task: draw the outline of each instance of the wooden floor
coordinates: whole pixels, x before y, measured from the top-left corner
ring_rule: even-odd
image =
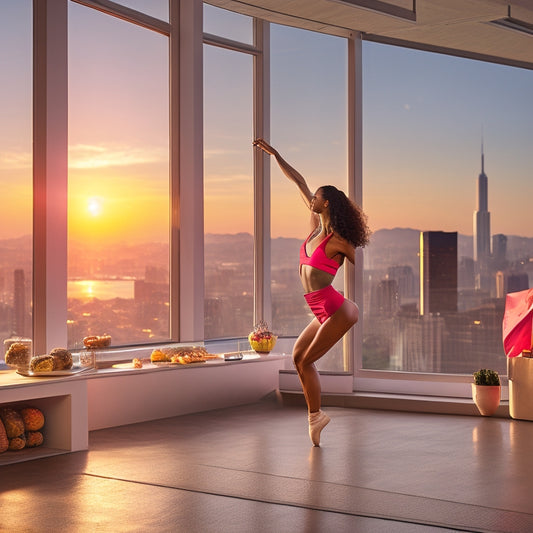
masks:
[[[312,447],[307,433],[306,412],[302,407],[282,405],[275,394],[256,404],[91,432],[90,450],[0,467],[0,531],[5,532],[251,532],[373,532],[494,531],[533,532],[533,422],[475,416],[439,415],[342,408],[326,408],[332,420],[323,432],[321,448]]]

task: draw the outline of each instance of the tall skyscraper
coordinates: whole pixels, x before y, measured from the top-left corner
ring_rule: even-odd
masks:
[[[493,268],[496,270],[503,270],[506,266],[507,242],[507,236],[502,234],[497,234],[492,236],[492,256]]]
[[[457,287],[458,275],[457,256],[457,244],[458,236],[457,232],[428,231],[420,233],[420,280],[421,284],[420,305],[420,315],[427,315],[433,313],[442,313],[457,312],[458,294]]]
[[[370,308],[370,314],[386,317],[394,316],[397,312],[399,307],[399,291],[397,281],[393,279],[385,279],[380,281],[377,285],[373,287]]]
[[[484,152],[482,143],[481,160],[481,172],[478,177],[477,186],[477,209],[474,213],[473,225],[474,261],[486,261],[490,255],[490,213],[488,210],[488,179],[484,171]]]
[[[14,272],[14,310],[13,333],[20,336],[26,336],[26,316],[25,293],[25,275],[23,269],[16,269]]]

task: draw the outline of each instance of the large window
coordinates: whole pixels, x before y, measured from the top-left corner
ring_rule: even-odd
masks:
[[[2,82],[0,86],[0,169],[0,185],[2,192],[0,199],[0,336],[2,340],[14,336],[32,338],[32,138],[32,1],[22,0],[17,2],[1,2],[0,7],[0,47],[2,51]]]
[[[234,42],[252,45],[254,40],[253,27],[253,18],[207,4],[204,4],[203,13],[203,29],[205,33],[228,39]]]
[[[482,367],[493,368],[505,374],[506,364],[501,337],[501,327],[506,293],[530,287],[533,273],[533,226],[530,222],[530,206],[533,190],[530,153],[533,140],[533,110],[530,99],[533,89],[533,72],[525,70],[425,52],[365,42],[363,48],[364,130],[364,202],[374,233],[365,255],[363,369],[369,369],[456,374],[469,374]]]
[[[126,7],[131,8],[161,20],[168,21],[169,19],[169,0],[113,0],[113,1]]]
[[[271,30],[271,141],[282,154],[306,179],[311,190],[316,190],[322,185],[332,184],[347,193],[347,43],[345,39],[273,24]],[[299,247],[310,231],[310,214],[294,184],[281,173],[276,163],[272,159],[271,195],[271,218],[272,248],[271,257],[273,330],[285,336],[297,336],[313,317],[303,297],[303,290],[298,274],[298,259]],[[318,364],[321,370],[346,371],[343,354],[343,345],[340,341]],[[337,273],[334,284],[338,290],[344,291],[344,268]]]
[[[359,159],[348,169],[359,149],[359,120],[363,121],[363,206],[374,234],[364,254],[364,279],[346,280],[342,269],[334,282],[339,290],[361,284],[365,293],[354,295],[364,314],[353,335],[358,361],[356,379],[379,376],[426,381],[429,374],[452,374],[455,383],[483,365],[506,373],[500,330],[506,293],[530,287],[533,270],[533,235],[529,218],[532,193],[530,148],[533,137],[532,71],[363,41],[361,65],[358,61],[361,42],[275,24],[268,26],[250,17],[204,5],[204,44],[200,42],[200,4],[186,3],[170,13],[167,1],[125,0],[96,9],[68,1],[68,100],[62,90],[67,58],[55,47],[66,33],[61,16],[45,18],[56,23],[36,31],[35,51],[48,51],[36,70],[36,95],[48,95],[44,106],[37,98],[36,129],[32,133],[32,1],[1,3],[0,40],[4,53],[0,134],[0,242],[0,331],[2,335],[32,337],[32,281],[57,307],[33,305],[36,336],[44,343],[66,341],[72,349],[88,334],[112,334],[114,347],[196,338],[212,339],[245,337],[253,326],[254,314],[272,316],[271,328],[289,344],[312,319],[298,276],[298,250],[309,231],[309,215],[294,185],[285,178],[272,158],[269,175],[254,156],[253,137],[261,128],[280,152],[305,176],[312,190],[328,182],[346,191],[359,177]],[[32,152],[57,166],[36,167],[35,183],[46,182],[46,193],[64,198],[67,122],[62,119],[68,104],[68,223],[63,204],[56,218],[53,202],[32,204]],[[321,371],[350,372],[350,357],[341,342],[318,363]],[[349,133],[348,118],[362,94],[363,113]],[[63,230],[68,230],[68,275],[62,270],[65,247]],[[57,287],[67,288],[67,305],[52,292]],[[355,68],[354,86],[348,86],[348,68]],[[197,99],[203,89],[204,117]],[[203,176],[199,151],[204,140]]]
[[[68,253],[68,345],[75,347],[85,335],[109,333],[115,346],[169,340],[169,201],[169,89],[167,37],[111,16],[71,3],[69,7],[69,222]]]
[[[253,326],[254,286],[254,201],[252,145],[253,127],[253,60],[252,55],[204,44],[204,162],[205,276],[205,339],[246,336]],[[224,11],[205,5],[204,10],[206,17],[204,24],[217,30],[216,17],[221,16],[231,24],[225,28],[236,41],[240,38],[243,19],[250,21],[247,17],[234,14],[224,15]],[[229,30],[235,27],[234,34]]]

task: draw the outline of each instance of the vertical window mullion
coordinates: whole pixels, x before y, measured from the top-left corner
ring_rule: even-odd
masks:
[[[348,46],[348,101],[347,105],[348,111],[348,196],[362,207],[362,43],[360,33],[349,38],[347,42]],[[356,250],[356,261],[355,266],[346,261],[345,291],[349,299],[356,302],[360,309],[358,325],[347,333],[344,339],[345,370],[353,372],[362,365],[363,317],[363,252],[360,248]]]
[[[33,336],[35,353],[45,353],[55,346],[66,346],[67,340],[67,212],[68,154],[67,37],[67,0],[58,0],[51,3],[34,0],[34,100],[33,109],[34,179],[33,284]]]
[[[254,254],[254,323],[264,320],[270,325],[272,321],[271,283],[270,204],[270,160],[259,150],[254,150],[254,223],[255,227]],[[259,54],[254,55],[254,137],[270,139],[270,40],[269,23],[254,19],[254,34],[255,46],[260,50]]]
[[[169,9],[171,31],[169,38],[169,50],[170,108],[169,126],[170,158],[170,217],[171,225],[169,229],[170,233],[170,251],[169,266],[170,300],[169,333],[171,341],[180,340],[180,262],[180,171],[180,110],[179,106],[180,88],[180,45],[179,41],[180,31],[180,11],[178,2],[170,2]]]
[[[185,342],[202,340],[204,336],[204,247],[203,168],[203,19],[202,15],[203,5],[201,0],[181,0],[180,5],[180,55],[179,74],[180,78],[179,141],[180,205],[179,209],[180,283],[180,340]]]

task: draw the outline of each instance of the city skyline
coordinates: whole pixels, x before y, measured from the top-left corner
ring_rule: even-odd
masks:
[[[68,220],[46,209],[47,222],[59,223],[62,262],[67,245],[67,268],[46,272],[37,246],[37,272],[33,272],[32,68],[32,0],[2,5],[0,44],[9,51],[0,98],[6,117],[0,128],[0,185],[6,196],[0,201],[0,242],[7,244],[1,257],[1,323],[5,337],[32,323],[32,294],[39,295],[43,272],[51,283],[67,284],[66,310],[46,317],[51,329],[66,328],[68,346],[77,347],[85,335],[111,332],[114,346],[162,342],[196,336],[210,339],[246,336],[259,313],[265,313],[278,335],[295,337],[311,319],[298,276],[297,252],[308,231],[309,214],[294,185],[281,172],[271,157],[270,193],[264,202],[271,220],[271,241],[265,240],[265,273],[270,287],[257,287],[254,264],[258,240],[254,234],[256,208],[261,215],[254,176],[254,101],[254,62],[251,18],[206,5],[204,31],[249,45],[242,50],[203,44],[203,88],[192,83],[198,97],[203,89],[203,105],[194,106],[198,136],[203,122],[203,176],[195,149],[192,173],[179,175],[181,191],[189,191],[190,180],[197,180],[195,205],[181,211],[181,217],[194,216],[180,227],[180,266],[191,256],[195,283],[187,287],[193,272],[176,271],[175,250],[171,248],[170,202],[176,183],[170,183],[170,110],[169,42],[167,36],[76,2],[68,2],[68,88],[57,105],[69,122],[44,136],[48,142],[68,131],[67,143],[57,148],[60,162],[68,149],[68,181],[56,193],[68,195]],[[500,370],[504,362],[499,344],[505,292],[528,285],[533,271],[533,228],[528,219],[533,188],[530,144],[533,137],[533,71],[481,61],[361,40],[355,96],[362,99],[361,116],[349,121],[348,39],[271,23],[268,100],[270,116],[263,131],[273,145],[305,177],[312,191],[327,182],[347,190],[349,123],[361,144],[361,180],[355,187],[374,234],[356,269],[363,276],[354,296],[364,318],[360,325],[363,368],[423,372],[466,373],[483,360]],[[341,342],[321,364],[321,369],[346,371],[348,363]],[[445,234],[454,236],[447,250],[430,239],[420,247],[420,237]],[[204,312],[204,319],[188,325],[181,315],[192,302],[194,314]],[[334,283],[341,291],[346,278],[341,270]],[[270,290],[270,296],[257,301],[258,290]],[[243,34],[232,22],[237,19],[248,29]],[[54,253],[53,239],[46,242],[46,253]],[[482,139],[480,175],[478,140]],[[190,167],[186,156],[180,171]],[[472,225],[473,210],[480,222]],[[479,261],[481,247],[487,262]],[[490,256],[491,236],[495,252]]]
[[[472,201],[476,192],[472,179],[479,172],[479,140],[483,131],[487,171],[491,177],[491,215],[494,234],[533,236],[527,215],[533,191],[533,167],[529,148],[533,134],[533,112],[528,98],[533,91],[533,72],[523,69],[363,41],[363,205],[373,229],[403,227],[471,233]],[[167,152],[166,97],[165,38],[130,28],[128,24],[72,3],[69,7],[71,62],[70,93],[72,116],[68,171],[77,180],[69,208],[70,235],[94,235],[109,242],[125,239],[166,240],[168,224]],[[344,185],[346,178],[346,40],[272,24],[272,130],[271,141],[307,179],[312,189],[328,181]],[[31,35],[30,31],[31,1],[2,6],[6,14],[1,23],[3,48],[17,51],[6,56],[9,75],[0,90],[0,100],[12,106],[0,131],[0,184],[13,200],[2,204],[0,238],[17,237],[31,232]],[[205,146],[206,162],[216,157],[214,171],[206,166],[206,181],[235,200],[236,206],[213,205],[206,196],[205,232],[234,233],[253,230],[253,220],[245,206],[251,205],[253,148],[251,121],[239,106],[231,105],[231,120],[243,130],[227,132],[227,117],[214,116],[206,135],[218,127],[226,142]],[[307,217],[297,193],[272,165],[273,236],[305,237]],[[206,51],[205,70],[228,73],[214,94],[206,93],[206,104],[223,108],[239,86],[239,101],[248,106],[252,97],[250,69],[235,66],[235,53],[228,53],[218,66]],[[135,43],[143,80],[150,80],[150,87],[140,82],[138,66],[128,58],[116,72],[117,57],[125,57],[127,41]],[[129,115],[130,106],[141,101],[149,89],[150,113]],[[223,22],[231,36],[231,17]],[[251,57],[244,54],[245,62],[251,65]],[[210,5],[205,16],[215,9]]]

